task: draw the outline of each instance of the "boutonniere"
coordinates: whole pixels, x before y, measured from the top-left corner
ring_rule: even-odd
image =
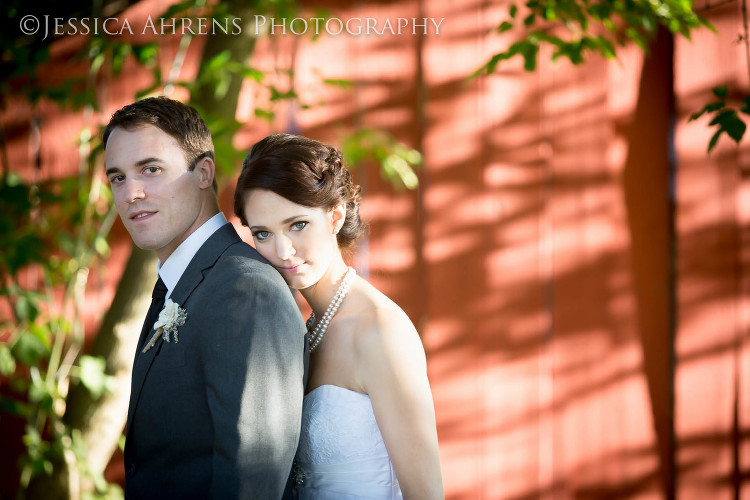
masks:
[[[180,307],[169,298],[159,315],[157,320],[154,325],[155,332],[143,349],[141,353],[145,353],[153,347],[160,336],[162,336],[166,342],[171,342],[170,336],[173,336],[175,342],[179,342],[177,332],[179,327],[185,323],[187,316],[186,310]]]

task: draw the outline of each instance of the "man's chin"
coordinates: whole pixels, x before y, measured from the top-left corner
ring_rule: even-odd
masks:
[[[134,244],[139,248],[143,250],[156,251],[165,246],[159,242],[155,242],[151,240],[147,240],[134,238],[133,239]]]

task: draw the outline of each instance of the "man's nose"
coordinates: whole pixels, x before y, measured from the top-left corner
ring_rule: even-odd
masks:
[[[125,180],[125,198],[128,203],[133,203],[137,200],[145,198],[145,193],[143,183],[135,180]]]

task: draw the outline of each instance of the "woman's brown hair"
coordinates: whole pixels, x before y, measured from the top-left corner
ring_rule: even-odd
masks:
[[[338,246],[343,250],[349,250],[364,233],[365,225],[359,217],[359,207],[361,196],[361,189],[359,185],[354,184],[351,174],[345,167],[341,153],[338,149],[304,137],[288,134],[276,134],[264,138],[253,146],[243,163],[242,171],[238,179],[234,200],[234,210],[244,226],[248,224],[243,211],[247,194],[251,189],[265,189],[273,192],[296,204],[309,207],[316,207],[330,210],[342,203],[346,205],[346,214],[345,221],[337,236]]]

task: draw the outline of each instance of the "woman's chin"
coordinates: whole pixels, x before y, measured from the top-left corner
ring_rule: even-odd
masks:
[[[301,276],[290,276],[282,275],[288,286],[293,289],[298,290],[303,290],[313,285],[315,283],[308,283],[308,280]]]

